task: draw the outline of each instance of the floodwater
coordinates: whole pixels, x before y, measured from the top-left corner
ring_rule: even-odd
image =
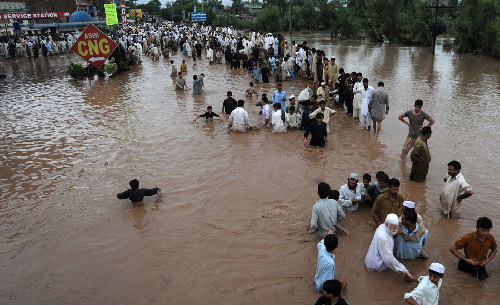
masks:
[[[209,65],[206,59],[194,62],[187,57],[189,88],[193,74],[206,73],[204,95],[174,91],[168,60],[151,61],[147,58],[130,72],[114,78],[74,81],[64,72],[69,61],[81,61],[73,54],[28,62],[23,59],[3,61],[0,68],[8,77],[0,80],[0,254],[0,304],[312,304],[319,297],[313,291],[318,241],[309,229],[311,209],[317,198],[317,184],[324,180],[338,190],[350,172],[373,174],[380,169],[402,181],[401,194],[414,201],[431,234],[426,249],[431,259],[403,262],[415,276],[425,275],[430,262],[442,262],[446,268],[439,304],[493,304],[500,286],[500,257],[488,264],[489,279],[480,283],[457,270],[455,257],[447,250],[457,238],[475,229],[475,219],[486,214],[493,219],[492,234],[500,239],[500,214],[497,205],[499,171],[500,61],[487,57],[457,55],[439,50],[433,58],[428,48],[347,41],[331,41],[321,34],[293,37],[335,55],[346,71],[361,71],[374,84],[382,79],[390,96],[390,112],[378,137],[363,130],[340,111],[331,119],[333,131],[326,149],[309,149],[302,145],[302,132],[276,134],[260,129],[241,136],[227,133],[225,122],[206,123],[201,119],[192,124],[192,119],[209,105],[219,114],[227,90],[232,90],[236,99],[242,98],[251,76],[245,70],[231,71],[227,65]],[[415,288],[395,272],[368,273],[362,264],[375,228],[368,208],[347,214],[344,224],[353,234],[351,240],[341,235],[336,253],[336,276],[349,282],[342,294],[349,304],[403,304],[403,294]],[[399,154],[408,130],[396,117],[411,108],[416,98],[424,99],[424,110],[437,120],[429,143],[432,159],[426,183],[408,182],[411,162],[400,163]],[[454,158],[463,163],[462,172],[477,194],[465,200],[459,219],[446,219],[440,216],[438,198],[447,168],[446,163]],[[130,202],[117,200],[115,194],[128,188],[128,180],[138,178],[142,187],[162,187],[162,195],[146,198],[144,207],[133,207]],[[258,126],[260,119],[254,98],[245,99],[251,123]],[[284,83],[285,92],[297,95],[304,87],[302,80]],[[259,93],[273,94],[274,83],[255,85]],[[172,56],[178,68],[183,55]]]

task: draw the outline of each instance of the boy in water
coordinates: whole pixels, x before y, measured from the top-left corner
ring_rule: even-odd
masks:
[[[192,121],[195,122],[198,118],[203,117],[205,118],[206,122],[213,121],[213,117],[215,116],[219,118],[220,118],[220,116],[212,111],[212,106],[208,106],[207,108],[207,112],[201,115],[199,115]]]
[[[139,189],[139,181],[136,179],[134,179],[129,182],[129,184],[131,188],[121,193],[118,193],[117,196],[118,199],[130,199],[132,202],[134,206],[143,204],[143,200],[144,196],[151,196],[161,192],[161,189],[157,187],[150,189],[143,188]]]
[[[310,132],[312,136],[309,145],[314,146],[325,147],[327,140],[327,132],[326,123],[323,122],[324,115],[320,112],[316,114],[316,120],[310,124],[304,134],[304,146],[307,142],[307,138]]]
[[[256,89],[254,88],[254,84],[255,83],[251,82],[250,81],[249,86],[246,90],[245,96],[247,97],[251,97],[254,95],[252,94],[258,95]]]
[[[414,280],[415,282],[419,282],[418,286],[411,292],[404,295],[404,299],[408,304],[415,305],[438,305],[439,297],[439,292],[442,282],[442,278],[444,274],[445,269],[443,265],[438,263],[432,263],[429,268],[429,276],[421,276],[418,280]]]
[[[347,305],[346,301],[340,296],[342,289],[342,283],[338,280],[328,280],[323,283],[322,288],[322,292],[323,296],[322,296],[316,301],[315,305]]]

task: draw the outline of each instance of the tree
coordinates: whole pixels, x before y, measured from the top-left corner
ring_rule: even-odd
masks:
[[[476,53],[480,54],[489,53],[495,53],[498,57],[500,54],[500,38],[499,40],[500,22],[498,12],[500,4],[497,0],[495,5],[494,1],[481,0],[464,0],[460,2],[457,16],[455,19],[455,44],[459,53]]]

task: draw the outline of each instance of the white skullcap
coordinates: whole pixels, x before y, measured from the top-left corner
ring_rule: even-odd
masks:
[[[429,268],[431,270],[441,274],[444,274],[445,270],[445,268],[442,264],[438,263],[432,263]]]
[[[326,83],[324,82],[322,82],[321,85],[326,85]]]
[[[354,173],[350,173],[350,176],[349,174],[348,179],[360,180],[359,179],[359,178],[358,174]]]
[[[386,222],[390,224],[399,224],[399,219],[397,215],[395,214],[388,214],[385,220],[385,222]]]
[[[411,201],[405,201],[403,202],[403,206],[404,206],[408,208],[414,209],[415,207],[415,203]]]
[[[292,95],[288,98],[290,99],[294,99],[295,97],[295,95]]]

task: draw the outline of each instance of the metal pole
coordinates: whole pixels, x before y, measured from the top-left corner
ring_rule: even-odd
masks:
[[[434,32],[432,42],[432,47],[431,54],[435,55],[435,51],[436,41],[437,36]],[[435,12],[435,19],[434,23],[437,24],[438,18],[438,12],[439,0],[434,0],[436,1]]]
[[[289,26],[289,31],[291,35],[292,32],[292,0],[289,0],[290,10]]]

